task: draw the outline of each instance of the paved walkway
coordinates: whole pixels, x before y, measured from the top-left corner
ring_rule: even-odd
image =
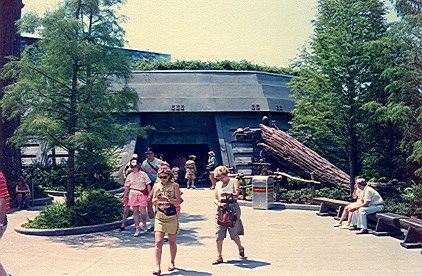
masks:
[[[242,217],[247,235],[242,238],[248,259],[240,260],[234,243],[229,240],[225,241],[223,251],[225,263],[217,266],[210,265],[216,256],[214,233],[214,207],[211,200],[212,190],[188,190],[184,189],[185,202],[182,206],[181,232],[178,238],[178,251],[176,265],[179,269],[167,275],[295,275],[422,275],[421,265],[422,257],[420,249],[406,250],[399,245],[400,241],[390,237],[376,237],[372,235],[357,236],[348,230],[343,230],[332,227],[334,219],[318,217],[313,211],[286,210],[278,211],[258,211],[248,207],[242,207]],[[15,225],[35,216],[38,211],[32,210],[25,210],[10,214],[10,227],[0,242],[0,259],[6,270],[14,276],[81,275],[150,275],[155,266],[153,233],[149,232],[145,235],[137,238],[133,237],[134,226],[128,227],[126,232],[113,231],[75,236],[49,237],[25,236],[12,231]],[[163,250],[163,269],[169,264],[169,244],[165,244]]]

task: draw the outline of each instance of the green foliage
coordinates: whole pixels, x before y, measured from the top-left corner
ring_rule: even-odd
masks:
[[[70,209],[66,207],[66,204],[62,203],[54,203],[48,207],[44,210],[39,213],[37,217],[34,218],[34,220],[30,220],[23,226],[26,228],[49,229],[60,228],[65,228],[72,227],[71,220],[71,213]]]
[[[75,206],[71,209],[72,219],[72,225],[79,226],[99,224],[111,222],[119,220],[121,217],[122,207],[122,203],[116,198],[112,195],[108,193],[103,190],[94,190],[90,191],[86,191],[81,194],[80,198],[77,199]]]
[[[211,61],[206,61],[193,60],[195,61],[178,60],[174,62],[159,61],[155,61],[151,62],[147,60],[144,60],[135,65],[136,69],[141,70],[147,71],[152,70],[222,70],[245,71],[258,71],[281,74],[290,75],[297,75],[298,72],[290,68],[285,68],[259,65],[251,63],[245,60],[237,61],[231,61],[227,60],[210,62]]]
[[[53,203],[51,206],[40,212],[38,216],[24,225],[24,227],[29,228],[47,229],[75,227],[89,225],[93,225],[113,222],[119,220],[121,215],[122,205],[119,200],[103,190],[84,191],[79,198],[75,201],[75,205],[69,208],[67,207],[65,203]]]
[[[385,20],[385,9],[382,1],[376,0],[367,1],[341,0],[319,0],[319,15],[314,23],[315,34],[309,45],[309,50],[305,50],[294,65],[300,72],[300,77],[292,80],[293,97],[296,101],[296,107],[293,111],[292,125],[299,139],[341,168],[350,172],[352,178],[359,174],[368,177],[408,180],[406,158],[414,164],[411,170],[419,169],[422,156],[417,154],[418,148],[417,140],[421,140],[421,95],[415,84],[420,82],[420,75],[414,70],[414,49],[420,49],[420,27],[412,30],[410,36],[407,28],[392,25],[389,30]],[[419,37],[419,44],[413,41]]]
[[[332,187],[325,187],[316,191],[316,196],[319,197],[323,197],[341,200],[347,201],[351,201],[351,198],[349,194],[345,191],[344,190]]]
[[[23,169],[23,174],[25,178],[30,180],[37,186],[43,187],[45,189],[50,190],[61,191],[65,191],[66,183],[67,167],[64,165],[56,165],[54,168],[51,164],[33,163]]]
[[[16,146],[24,145],[31,140],[42,142],[49,148],[58,146],[69,152],[67,190],[74,191],[74,157],[77,152],[89,149],[100,150],[124,143],[127,134],[137,131],[130,126],[120,124],[116,116],[134,109],[137,105],[138,95],[127,85],[131,74],[129,57],[117,48],[124,45],[124,31],[120,26],[121,18],[116,16],[114,9],[124,1],[118,0],[97,1],[87,0],[65,1],[57,10],[46,12],[42,18],[32,14],[23,17],[19,22],[20,31],[37,31],[41,39],[33,46],[26,47],[20,60],[13,60],[6,64],[2,77],[8,79],[15,79],[14,83],[6,87],[5,95],[1,103],[3,112],[8,119],[20,119],[20,125],[11,140]],[[73,192],[67,194],[67,204],[74,205]]]

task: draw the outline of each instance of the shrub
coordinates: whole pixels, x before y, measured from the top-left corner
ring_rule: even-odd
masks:
[[[71,211],[67,208],[65,203],[54,203],[48,207],[44,210],[39,213],[40,214],[33,219],[35,220],[29,220],[29,222],[23,225],[26,228],[49,229],[58,228],[66,228],[71,227]]]
[[[103,190],[94,190],[92,191],[87,191],[83,192],[76,202],[75,206],[73,206],[71,211],[73,223],[71,223],[75,226],[79,226],[99,224],[111,222],[121,219],[122,207],[122,203],[116,198],[112,195],[108,193]]]
[[[107,223],[119,220],[122,212],[122,205],[120,201],[112,195],[102,190],[94,190],[90,191],[84,191],[79,198],[75,201],[75,205],[70,208],[67,208],[65,203],[55,203],[41,212],[38,216],[24,225],[27,228],[38,228],[42,229],[61,228],[74,227]]]
[[[332,187],[331,188],[325,187],[316,191],[316,196],[319,197],[323,197],[330,198],[334,199],[347,201],[351,201],[351,196],[345,191],[341,189]]]

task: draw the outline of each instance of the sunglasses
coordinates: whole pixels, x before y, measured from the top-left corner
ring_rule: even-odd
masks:
[[[168,176],[159,176],[160,179],[168,179]]]

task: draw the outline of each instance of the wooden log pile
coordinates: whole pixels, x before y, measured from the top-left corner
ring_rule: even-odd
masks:
[[[349,180],[350,176],[338,168],[327,160],[292,137],[284,131],[268,127],[261,124],[260,127],[262,131],[262,138],[263,142],[258,144],[263,150],[275,160],[293,172],[304,178],[311,179],[332,185],[348,191],[350,185]],[[379,183],[368,183],[372,186],[376,187],[385,186],[385,184]]]

